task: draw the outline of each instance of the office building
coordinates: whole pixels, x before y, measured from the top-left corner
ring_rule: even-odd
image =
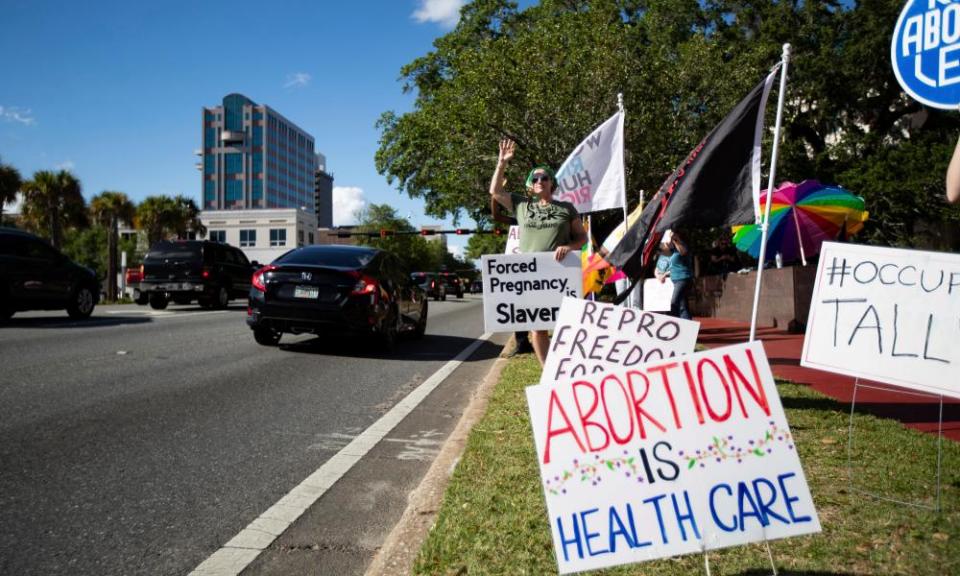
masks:
[[[332,204],[333,176],[327,172],[325,157],[318,152],[315,175],[315,199],[317,223],[320,228],[331,228],[333,224],[332,221]]]

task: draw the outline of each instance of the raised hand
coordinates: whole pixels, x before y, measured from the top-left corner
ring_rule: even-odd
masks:
[[[503,138],[499,144],[499,154],[498,161],[501,163],[509,162],[513,157],[515,149],[515,142],[508,138]]]

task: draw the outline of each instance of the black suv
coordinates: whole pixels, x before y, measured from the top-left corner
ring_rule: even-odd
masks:
[[[88,268],[76,264],[39,237],[13,228],[0,228],[0,322],[8,320],[16,311],[65,309],[72,318],[86,318],[90,316],[99,300],[100,285],[96,274]]]
[[[252,273],[259,267],[256,262],[251,263],[242,251],[230,245],[208,241],[190,240],[159,241],[152,246],[144,259],[139,289],[154,309],[164,309],[170,300],[178,304],[190,304],[195,298],[201,306],[209,308],[226,308],[230,299],[246,297],[250,289]]]
[[[435,300],[446,300],[446,284],[440,280],[436,274],[427,272],[414,272],[410,274],[412,282],[418,285],[427,295]]]
[[[445,285],[447,292],[456,294],[457,298],[464,298],[464,287],[462,281],[456,273],[450,272],[440,272],[439,274]]]

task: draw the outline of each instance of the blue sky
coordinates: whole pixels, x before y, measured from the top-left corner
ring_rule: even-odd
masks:
[[[136,201],[153,194],[186,194],[200,203],[200,176],[193,151],[201,146],[200,107],[219,105],[226,94],[236,91],[273,108],[312,134],[335,179],[335,224],[351,224],[350,213],[365,202],[392,205],[416,226],[437,221],[424,215],[422,203],[396,191],[374,169],[379,134],[373,125],[384,110],[410,111],[414,95],[403,95],[399,68],[431,50],[433,40],[453,28],[463,0],[388,0],[351,2],[287,1],[270,2],[161,0],[153,2],[107,0],[95,2],[0,0],[4,34],[0,36],[3,71],[0,86],[0,157],[27,178],[36,170],[68,168],[80,178],[86,199],[104,190],[120,190]],[[464,246],[465,238],[449,237],[451,246]]]

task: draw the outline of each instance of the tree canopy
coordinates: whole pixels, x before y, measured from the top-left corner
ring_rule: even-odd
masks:
[[[509,188],[520,192],[525,171],[536,162],[558,166],[582,138],[618,109],[616,95],[623,93],[626,113],[626,167],[629,198],[636,204],[643,189],[650,196],[682,159],[780,58],[784,42],[792,44],[777,181],[813,178],[841,185],[864,197],[871,215],[861,240],[888,245],[956,246],[957,239],[937,232],[960,224],[960,214],[943,200],[943,177],[960,125],[956,114],[925,108],[902,93],[886,57],[902,1],[880,0],[802,2],[797,0],[549,0],[522,10],[508,0],[476,0],[464,6],[457,28],[435,41],[433,49],[401,69],[405,90],[416,93],[414,110],[401,115],[387,110],[377,122],[382,135],[376,157],[377,169],[402,192],[424,200],[428,214],[489,220],[487,190],[500,137],[509,136],[518,143],[517,157],[507,175]],[[776,90],[768,107],[768,126],[773,126]],[[766,136],[764,170],[768,170],[771,135]]]

